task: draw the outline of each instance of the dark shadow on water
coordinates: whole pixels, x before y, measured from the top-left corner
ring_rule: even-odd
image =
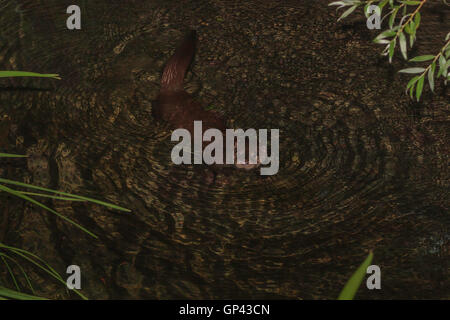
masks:
[[[46,92],[53,91],[53,89],[47,88],[26,87],[25,87],[0,87],[0,91],[6,91],[4,92],[11,91],[31,91]]]

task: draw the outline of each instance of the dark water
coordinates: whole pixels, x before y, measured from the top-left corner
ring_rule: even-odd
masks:
[[[1,176],[107,200],[133,210],[129,215],[85,203],[48,202],[56,209],[100,236],[97,241],[68,225],[20,202],[2,198],[1,208],[10,212],[3,222],[3,242],[20,246],[40,255],[63,273],[69,263],[81,266],[85,294],[92,298],[335,298],[354,268],[363,260],[369,249],[375,252],[374,264],[381,266],[383,281],[381,291],[360,290],[360,298],[448,298],[449,225],[448,90],[438,83],[435,96],[425,92],[421,103],[412,103],[403,93],[407,78],[395,74],[404,64],[399,56],[391,67],[378,53],[382,50],[370,41],[378,33],[367,30],[360,15],[341,24],[325,1],[266,2],[257,3],[194,1],[99,1],[82,3],[82,31],[68,31],[65,25],[67,2],[0,1],[0,69],[60,74],[63,80],[11,79],[0,81],[0,114],[8,123],[3,148],[8,152],[33,155],[28,161],[2,162]],[[235,172],[227,186],[206,185],[202,168],[170,164],[170,131],[151,117],[151,105],[157,95],[162,67],[187,30],[195,27],[200,37],[196,57],[185,86],[206,106],[211,105],[228,117],[230,127],[280,129],[280,169],[277,175],[262,178],[257,172]],[[448,10],[436,10],[434,4],[423,13],[423,41],[418,34],[416,55],[438,51],[449,29]],[[62,288],[30,269],[43,294],[67,298]]]

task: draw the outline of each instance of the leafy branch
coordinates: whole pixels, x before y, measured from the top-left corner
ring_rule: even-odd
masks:
[[[408,60],[407,48],[408,46],[407,36],[409,36],[409,44],[411,49],[416,39],[416,33],[420,25],[421,19],[421,15],[420,11],[428,0],[412,1],[403,1],[387,0],[375,1],[343,0],[330,3],[329,6],[338,6],[337,10],[348,7],[346,11],[339,17],[338,21],[342,20],[353,12],[358,7],[364,5],[364,13],[368,19],[370,15],[370,6],[375,3],[379,9],[380,19],[380,23],[385,19],[389,17],[388,24],[389,29],[384,31],[377,36],[373,41],[378,44],[387,44],[381,55],[389,57],[389,64],[392,60],[398,42],[403,59]],[[418,56],[408,61],[415,62],[433,61],[426,67],[418,67],[402,69],[399,73],[420,74],[411,78],[407,85],[406,90],[409,94],[412,99],[415,91],[415,96],[418,102],[422,94],[426,76],[428,79],[428,83],[432,92],[434,92],[435,83],[435,79],[443,76],[445,86],[450,78],[448,71],[450,56],[450,32],[445,39],[446,42],[437,55],[428,55]],[[382,11],[388,4],[391,10],[382,17]],[[396,25],[397,16],[401,10],[402,16]],[[439,71],[435,77],[435,72],[437,64],[439,65]],[[409,7],[415,7],[409,14],[408,12]],[[448,4],[444,1],[447,6]]]
[[[428,76],[428,81],[431,91],[434,92],[434,77],[437,61],[439,64],[439,69],[438,73],[436,77],[443,76],[445,85],[447,85],[448,81],[450,78],[448,71],[450,64],[450,33],[448,33],[446,37],[446,43],[444,46],[436,56],[428,55],[418,56],[408,61],[413,62],[420,62],[432,60],[432,61],[426,68],[420,67],[416,67],[403,69],[398,72],[402,72],[400,73],[416,74],[420,73],[420,75],[414,77],[407,83],[406,92],[409,88],[411,98],[413,97],[415,85],[416,87],[416,97],[418,101],[419,101],[423,88],[425,77]]]

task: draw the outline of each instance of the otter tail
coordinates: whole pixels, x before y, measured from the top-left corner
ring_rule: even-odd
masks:
[[[174,91],[183,90],[183,81],[187,70],[190,64],[194,54],[195,49],[196,35],[196,31],[192,30],[168,61],[165,67],[162,75],[161,84],[161,90],[170,91]]]

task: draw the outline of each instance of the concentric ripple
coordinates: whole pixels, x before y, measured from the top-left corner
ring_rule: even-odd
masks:
[[[101,235],[101,242],[95,243],[76,236],[67,245],[71,250],[57,249],[68,260],[67,252],[75,252],[90,270],[86,276],[93,283],[99,278],[96,273],[103,270],[116,287],[109,290],[135,297],[166,298],[246,298],[269,297],[312,298],[334,295],[338,284],[344,281],[349,267],[360,261],[361,251],[377,247],[387,269],[411,263],[426,255],[416,250],[418,245],[448,232],[440,214],[442,207],[431,205],[426,190],[436,188],[419,168],[421,159],[430,157],[425,144],[407,133],[418,131],[410,128],[408,117],[400,114],[397,123],[379,113],[378,108],[345,90],[338,74],[323,76],[329,69],[319,63],[335,56],[322,57],[319,50],[315,56],[305,48],[282,48],[283,42],[269,33],[251,31],[252,25],[243,31],[257,34],[249,37],[249,44],[229,43],[229,47],[243,49],[238,53],[221,52],[212,45],[222,46],[224,39],[214,38],[202,28],[204,37],[187,84],[194,82],[201,83],[194,95],[199,101],[212,100],[230,121],[230,128],[280,129],[280,169],[275,176],[261,176],[258,170],[249,171],[226,168],[220,171],[215,184],[208,183],[212,171],[206,166],[174,165],[170,159],[170,130],[166,124],[156,122],[151,115],[152,104],[158,93],[161,69],[182,35],[171,23],[171,17],[185,9],[168,5],[130,1],[128,12],[110,1],[83,2],[82,9],[86,14],[81,31],[68,31],[65,27],[64,5],[40,1],[0,1],[6,16],[1,20],[0,47],[0,67],[61,74],[63,81],[53,82],[31,79],[11,80],[10,87],[19,86],[22,91],[6,92],[1,99],[6,109],[22,116],[18,132],[26,132],[22,147],[28,151],[45,141],[49,147],[45,152],[55,187],[71,192],[108,200],[133,210],[131,215],[123,215],[77,202],[70,209],[55,202],[55,207],[81,221]],[[200,0],[192,9],[192,14],[221,14],[231,19],[232,12]],[[128,261],[131,270],[123,276],[118,270],[118,261]],[[396,269],[396,278],[392,283],[403,285],[408,277]],[[209,49],[215,53],[213,67],[204,62]],[[247,6],[239,20],[252,21],[251,11]],[[286,38],[293,32],[300,38],[300,31],[286,26]],[[316,34],[310,30],[311,45],[317,45]],[[383,107],[384,96],[373,97]],[[255,47],[259,43],[272,43],[266,47]],[[368,81],[367,86],[377,87],[378,83]],[[175,21],[182,23],[185,15]]]

